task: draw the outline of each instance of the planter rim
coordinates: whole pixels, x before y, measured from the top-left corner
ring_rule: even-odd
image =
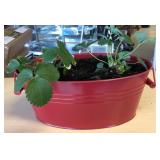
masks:
[[[143,72],[137,74],[131,75],[125,77],[117,78],[110,79],[96,80],[85,80],[71,81],[58,81],[54,83],[62,83],[60,82],[65,83],[89,83],[104,82],[115,81],[119,80],[126,79],[134,77],[137,77],[138,75],[142,75],[149,71],[151,68],[151,66],[149,69]]]
[[[53,83],[90,83],[105,82],[114,81],[126,79],[134,77],[138,77],[136,76],[141,75],[145,74],[145,73],[150,71],[152,67],[151,61],[150,63],[147,59],[142,58],[150,65],[149,67],[146,71],[139,73],[131,75],[124,77],[109,79],[95,80],[79,80],[75,81],[77,80],[73,81],[74,80],[69,81],[65,81],[61,80],[63,81],[57,81]],[[73,56],[84,55],[90,55],[87,53],[77,53],[73,54]],[[106,53],[94,53],[92,54],[101,55],[106,55]]]

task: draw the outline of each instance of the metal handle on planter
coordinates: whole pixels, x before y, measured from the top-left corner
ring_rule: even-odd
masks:
[[[15,92],[14,90],[14,94],[16,95],[20,95],[21,93],[24,89],[23,87],[19,92]],[[14,72],[14,83],[15,83],[18,73],[16,72]]]
[[[155,75],[154,68],[152,68],[153,77],[153,81],[149,78],[147,78],[145,83],[151,88],[155,88],[156,86],[156,80]]]

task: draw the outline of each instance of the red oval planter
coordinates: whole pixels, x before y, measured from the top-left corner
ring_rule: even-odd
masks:
[[[52,84],[54,89],[53,90],[54,94],[52,98],[48,104],[41,108],[34,106],[33,107],[37,118],[42,122],[49,125],[63,128],[78,129],[96,129],[110,127],[119,125],[124,123],[132,119],[136,114],[136,110],[145,84],[149,84],[152,88],[156,85],[149,79],[147,79],[148,73],[151,68],[151,64],[149,62],[145,62],[148,64],[149,68],[147,71],[134,75],[126,77],[114,79],[106,80],[79,81],[59,81]],[[75,58],[85,58],[91,55],[85,54],[78,54]]]

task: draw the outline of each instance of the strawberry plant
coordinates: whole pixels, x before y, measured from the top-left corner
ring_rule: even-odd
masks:
[[[128,44],[133,45],[133,43],[130,37],[117,28],[117,27],[111,25],[104,28],[108,30],[108,32],[107,36],[103,34],[99,34],[100,37],[102,37],[98,40],[97,41],[99,45],[106,45],[106,43],[109,47],[110,49],[115,43],[119,43],[118,44],[114,49],[114,54],[109,52],[107,53],[106,57],[106,61],[99,59],[94,55],[91,52],[88,48],[92,43],[93,42],[87,43],[89,42],[83,42],[74,46],[73,50],[76,51],[87,49],[85,50],[93,57],[102,63],[108,64],[109,68],[114,68],[112,69],[117,71],[116,72],[120,74],[124,74],[126,71],[130,69],[130,68],[127,62],[127,58],[128,60],[132,54],[142,45],[146,42],[149,41],[153,41],[153,39],[149,39],[141,34],[140,32],[140,35],[137,31],[135,34],[137,41],[139,42],[137,46],[131,51],[124,51],[120,48],[123,47],[123,43],[127,43]],[[140,57],[141,56],[137,56],[137,60],[139,60],[135,63],[141,63],[147,70],[147,67],[145,63]],[[94,40],[93,44],[95,42]],[[105,34],[105,29],[104,32]]]
[[[65,46],[65,42],[57,41],[57,47],[55,48],[48,48],[43,50],[43,53],[40,59],[34,59],[28,60],[27,58],[23,57],[17,57],[16,59],[12,59],[9,63],[7,67],[7,72],[9,73],[14,72],[18,72],[18,75],[16,80],[15,83],[14,89],[15,93],[20,91],[27,82],[27,84],[25,90],[26,96],[29,102],[34,105],[39,106],[39,107],[44,105],[49,101],[52,96],[53,93],[51,83],[56,81],[58,80],[60,76],[59,72],[57,68],[58,64],[62,64],[60,65],[65,68],[69,68],[72,64],[75,65],[76,63],[75,59],[72,56],[68,51]]]

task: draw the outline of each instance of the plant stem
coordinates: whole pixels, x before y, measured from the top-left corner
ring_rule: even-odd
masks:
[[[115,61],[116,61],[118,53],[119,47],[121,46],[122,42],[122,40],[121,40],[116,49],[115,54]]]
[[[108,64],[108,63],[98,58],[94,55],[88,50],[88,53],[97,60],[104,63]]]
[[[116,56],[118,53],[119,47],[121,46],[122,42],[121,40],[117,47],[115,53]]]
[[[149,40],[144,40],[144,41],[136,46],[137,47],[133,49],[130,53],[130,55],[136,51],[137,49],[138,48],[146,42]]]

